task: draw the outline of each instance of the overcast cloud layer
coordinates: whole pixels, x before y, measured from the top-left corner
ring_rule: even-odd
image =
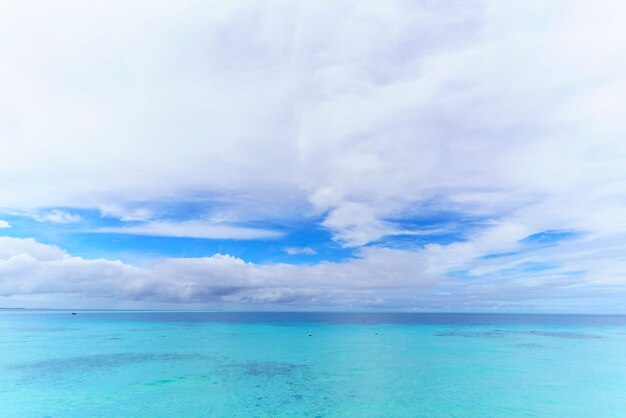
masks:
[[[29,306],[198,306],[378,307],[404,309],[476,309],[614,311],[622,309],[626,282],[626,30],[623,24],[626,6],[622,1],[534,1],[358,1],[284,2],[278,1],[0,2],[0,236],[0,284],[0,306]],[[16,217],[61,227],[76,225],[74,232],[241,241],[253,241],[262,248],[289,237],[288,224],[310,223],[330,234],[330,241],[301,247],[282,245],[287,255],[322,257],[313,262],[253,263],[224,253],[203,257],[156,257],[138,262],[77,257],[58,247],[54,232],[37,241],[24,228],[13,238]],[[319,248],[334,245],[352,252],[341,260],[324,260]],[[84,219],[83,211],[94,211],[113,224]],[[428,239],[445,233],[446,240]]]

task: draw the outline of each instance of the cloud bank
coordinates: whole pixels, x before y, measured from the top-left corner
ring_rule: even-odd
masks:
[[[479,237],[474,242],[444,246],[432,245],[420,250],[403,250],[371,247],[361,250],[356,258],[341,262],[324,262],[308,265],[250,263],[238,258],[221,254],[200,258],[168,258],[152,260],[147,266],[135,266],[116,260],[74,257],[56,246],[42,244],[32,239],[0,238],[0,300],[10,305],[25,300],[37,307],[59,307],[59,301],[70,301],[79,307],[108,306],[164,306],[171,304],[194,307],[310,308],[323,307],[337,309],[364,308],[439,310],[545,310],[548,300],[561,299],[550,309],[558,311],[569,310],[620,311],[624,293],[626,265],[622,256],[626,250],[624,241],[574,240],[564,247],[548,245],[538,250],[518,240],[516,226],[502,225]],[[511,251],[493,257],[488,256],[495,249]]]
[[[43,221],[63,224],[81,221],[69,212],[48,208],[96,209],[122,224],[94,228],[101,232],[195,238],[270,239],[282,236],[276,229],[249,227],[251,223],[317,219],[338,245],[356,250],[357,259],[311,266],[250,264],[227,256],[156,260],[153,267],[138,267],[108,260],[82,260],[32,242],[35,254],[52,252],[58,257],[39,259],[28,250],[3,259],[4,294],[63,292],[126,299],[251,302],[298,300],[313,304],[429,305],[439,299],[447,306],[516,300],[515,292],[531,299],[600,297],[610,286],[614,295],[626,276],[619,242],[626,242],[626,130],[623,120],[626,92],[626,31],[621,18],[626,12],[624,2],[540,1],[453,1],[448,3],[388,1],[290,3],[261,1],[191,2],[57,2],[3,2],[0,11],[0,123],[0,206],[7,211],[37,212]],[[446,214],[459,222],[480,218],[480,225],[455,237],[451,243],[427,243],[417,248],[385,248],[384,238],[428,235],[431,227],[412,221]],[[163,208],[174,202],[192,203],[204,209],[186,219],[171,219]],[[577,238],[557,240],[547,249],[525,238],[570,230]]]

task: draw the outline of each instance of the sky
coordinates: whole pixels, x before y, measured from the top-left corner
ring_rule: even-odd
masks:
[[[626,3],[621,1],[468,0],[246,1],[27,1],[0,0],[0,307],[153,309],[356,310],[625,313],[626,309],[626,93]]]

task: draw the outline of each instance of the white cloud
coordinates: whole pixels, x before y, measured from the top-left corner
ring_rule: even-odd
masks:
[[[48,222],[60,224],[64,224],[73,223],[77,222],[81,220],[80,216],[61,210],[56,209],[48,211],[35,213],[34,212],[31,216],[39,222]]]
[[[625,96],[626,38],[620,19],[625,7],[621,2],[603,2],[599,5],[582,2],[519,2],[475,1],[446,4],[386,2],[287,4],[235,2],[139,3],[132,8],[115,1],[93,7],[61,2],[53,5],[7,1],[3,7],[0,52],[6,65],[0,70],[0,129],[3,139],[0,174],[0,199],[6,208],[49,207],[89,207],[128,220],[149,220],[154,215],[150,201],[183,201],[207,194],[227,202],[235,213],[244,195],[257,202],[257,210],[246,206],[247,216],[278,217],[309,200],[312,210],[327,215],[324,223],[344,245],[358,246],[396,232],[398,227],[387,222],[427,199],[438,199],[456,210],[502,216],[501,209],[528,213],[535,204],[534,219],[520,221],[547,224],[554,220],[541,218],[566,202],[576,200],[567,218],[555,221],[576,228],[623,228],[626,147],[619,111]],[[474,194],[471,206],[456,197]]]
[[[318,253],[313,249],[314,248],[309,247],[288,247],[283,250],[288,254],[291,255],[314,255]]]
[[[73,256],[53,246],[41,244],[31,239],[3,238],[0,243],[0,297],[51,294],[64,294],[89,298],[107,298],[113,301],[126,300],[137,300],[145,302],[168,302],[218,304],[247,304],[268,305],[275,304],[332,305],[347,303],[355,306],[383,301],[382,295],[407,286],[418,291],[433,281],[427,274],[406,274],[408,269],[420,264],[414,254],[382,249],[367,249],[360,258],[347,263],[324,262],[311,266],[297,266],[285,264],[263,265],[248,263],[232,256],[219,254],[203,258],[172,258],[156,260],[149,266],[140,268],[114,260],[98,259],[85,259]]]
[[[256,239],[268,239],[280,237],[282,233],[274,230],[245,227],[202,221],[191,221],[175,222],[153,221],[130,226],[110,227],[103,227],[90,231],[92,232],[155,236],[220,239],[237,239],[241,240]]]
[[[19,300],[27,306],[63,307],[68,300],[96,300],[104,308],[131,301],[137,307],[174,303],[208,307],[253,305],[257,306],[344,307],[365,307],[448,310],[515,309],[519,306],[540,310],[568,310],[570,301],[584,300],[576,307],[600,311],[614,311],[623,309],[625,263],[622,256],[626,248],[624,236],[598,243],[596,239],[572,241],[565,246],[530,251],[521,257],[507,257],[483,259],[476,264],[475,257],[503,247],[495,241],[510,243],[517,234],[515,227],[499,226],[492,233],[510,231],[507,239],[481,238],[484,246],[473,244],[456,244],[419,250],[396,250],[371,247],[361,250],[356,258],[343,262],[321,262],[313,265],[255,264],[227,255],[217,255],[201,258],[164,258],[142,267],[133,266],[117,260],[89,259],[74,256],[56,247],[39,243],[32,239],[0,238],[0,300]],[[555,265],[546,271],[525,271],[520,265],[548,262]],[[447,274],[465,267],[472,269],[467,274],[476,276],[469,279]],[[569,266],[558,265],[570,261]]]
[[[126,207],[110,203],[109,204],[105,204],[99,207],[102,216],[116,218],[126,222],[141,221],[147,221],[153,219],[155,215],[151,209],[143,207],[135,208]]]
[[[9,222],[2,220],[0,220],[0,229],[5,228],[10,228],[11,226]]]

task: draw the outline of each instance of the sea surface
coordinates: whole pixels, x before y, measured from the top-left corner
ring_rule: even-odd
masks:
[[[421,417],[626,417],[626,316],[475,314],[158,312],[96,311],[15,311],[0,311],[0,417]]]

